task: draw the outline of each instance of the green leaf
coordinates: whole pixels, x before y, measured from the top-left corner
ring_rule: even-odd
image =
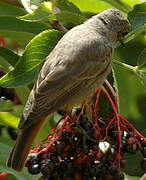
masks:
[[[15,104],[11,102],[13,101],[3,99],[2,97],[0,100],[0,112],[3,111],[8,111],[12,110],[12,109],[15,105]]]
[[[52,4],[51,2],[43,2],[45,3],[41,3],[41,5],[35,10],[33,12],[23,16],[22,16],[18,18],[26,21],[30,21],[32,22],[44,20],[50,15],[52,14],[52,7],[53,9]]]
[[[55,1],[49,2],[45,2],[41,3],[39,7],[31,13],[29,13],[26,15],[19,17],[20,19],[28,21],[37,21],[44,20],[49,16],[53,14],[56,14],[56,11],[66,11],[75,13],[79,14],[80,12],[80,11],[73,3],[69,2],[66,0],[57,0]]]
[[[125,180],[140,180],[140,177],[133,176],[125,175]],[[134,161],[134,163],[135,163],[135,162]]]
[[[1,99],[0,102],[0,124],[2,125],[6,125],[11,126],[16,128],[22,112],[23,106],[21,105],[17,105],[13,104],[10,100],[5,100]]]
[[[142,4],[138,4],[134,6],[133,10],[129,12],[128,17],[129,20],[131,24],[131,28],[132,30],[128,35],[128,37],[126,41],[127,42],[135,38],[140,34],[143,32],[144,32],[146,24],[146,3],[140,3]]]
[[[109,8],[112,8],[113,6],[103,1],[93,0],[69,0],[69,2],[71,2],[77,6],[80,10],[80,11],[85,12],[90,12],[94,13],[98,14],[97,13]]]
[[[13,144],[13,140],[9,137],[6,131],[7,131],[5,127],[4,128],[2,132],[2,135],[0,137],[0,143],[1,143],[11,146]]]
[[[143,127],[145,123],[145,109],[145,102],[141,103],[138,102],[142,100],[145,101],[145,89],[141,83],[138,77],[135,73],[136,68],[135,66],[137,63],[137,59],[142,50],[143,50],[145,46],[146,45],[141,43],[141,40],[143,40],[143,36],[141,35],[125,44],[125,48],[119,47],[115,49],[114,54],[114,59],[125,63],[130,65],[130,68],[126,68],[118,65],[118,64],[113,63],[113,67],[115,72],[115,76],[117,83],[119,95],[120,109],[121,114],[122,114],[135,125],[138,129],[144,133],[143,128]]]
[[[54,6],[52,18],[50,15],[49,19],[52,20],[56,20],[61,21],[65,23],[70,22],[68,23],[72,23],[76,25],[83,23],[86,19],[81,13],[79,9],[76,5],[71,2],[70,2],[67,0],[56,0],[52,1],[52,3]]]
[[[130,154],[126,153],[124,157],[125,161],[126,159],[127,165],[124,169],[124,172],[128,175],[124,177],[126,178],[124,179],[129,180],[141,180],[140,177],[137,176],[140,176],[145,173],[145,170],[142,170],[141,166],[141,162],[143,158],[141,152],[137,152],[137,153],[133,155],[134,154]],[[128,176],[129,175],[131,176]]]
[[[26,86],[23,86],[15,88],[15,90],[19,99],[22,105],[23,104],[24,105],[26,103],[28,96],[30,92],[30,89]]]
[[[72,23],[76,25],[82,24],[83,22],[87,20],[85,17],[79,14],[76,14],[71,12],[65,11],[61,11],[63,12],[57,13],[55,15],[57,20],[59,21],[68,22]]]
[[[12,71],[12,66],[1,56],[0,57],[0,66],[1,70],[5,73],[8,73],[11,69]]]
[[[137,75],[140,80],[140,81],[145,88],[146,88],[146,71],[140,70],[139,70],[138,66],[135,70],[135,74]]]
[[[120,0],[113,0],[115,1],[107,0],[102,0],[110,4],[114,7],[117,8],[122,11],[126,13],[131,10],[131,7],[127,4],[124,3]]]
[[[140,0],[121,0],[122,2],[129,5],[129,7],[133,7],[134,5],[142,3],[142,1]]]
[[[85,17],[81,15],[79,10],[71,3],[68,2],[68,5],[66,0],[61,0],[63,1],[55,1],[54,4],[53,4],[49,2],[45,2],[40,5],[33,13],[28,14],[24,16],[18,17],[23,20],[33,22],[42,21],[49,21],[56,20],[66,22],[70,22],[76,25],[83,23],[86,19]],[[53,12],[53,6],[55,6],[54,8],[58,7],[60,9],[56,12]]]
[[[25,22],[16,18],[17,17],[7,16],[2,16],[4,17],[0,17],[0,31],[9,31],[11,34],[11,32],[15,32],[19,33],[19,32],[23,33],[27,33],[36,34],[43,31],[44,30],[48,29],[51,26],[41,23],[35,23]]]
[[[138,69],[143,70],[145,70],[146,72],[146,48],[144,49],[143,50],[140,54],[138,58],[137,63]]]
[[[46,2],[46,0],[31,0],[31,4],[38,6],[43,2]]]
[[[34,35],[39,33],[43,31],[44,30],[51,28],[52,27],[43,23],[37,22],[38,23],[31,22],[27,22],[20,20],[15,17],[9,16],[0,16],[0,36],[8,37],[14,39],[19,41],[17,42],[24,43],[22,42],[28,43],[34,36]]]
[[[19,45],[23,47],[27,46],[26,45],[35,35],[31,33],[25,32],[16,31],[10,30],[9,31],[5,30],[0,30],[0,36],[2,36],[13,40],[18,42],[18,46]]]
[[[15,176],[17,180],[35,180],[39,178],[41,176],[39,175],[30,175],[26,169],[25,167],[21,172],[16,172],[16,171],[11,169],[6,166],[6,164],[9,154],[10,154],[11,146],[5,145],[7,144],[0,143],[0,150],[1,148],[0,155],[0,172],[8,172],[8,173],[13,175]]]
[[[21,59],[16,66],[14,70],[11,71],[0,79],[0,85],[4,87],[14,87],[21,86],[26,84],[30,84],[35,79],[36,75],[37,74],[45,59],[57,43],[60,38],[61,38],[63,33],[60,32],[55,30],[50,30],[42,32],[38,35],[32,40],[30,42],[27,46]]]
[[[138,77],[143,86],[146,88],[146,48],[144,48],[138,57],[137,64],[136,68],[135,66],[135,72],[134,70],[135,73]]]
[[[128,43],[130,41],[134,39],[142,33],[143,33],[144,29],[144,26],[142,26],[137,29],[130,31],[126,37],[124,43]]]
[[[0,2],[0,16],[7,16],[5,15],[9,16],[7,15],[12,16],[20,16],[25,14],[25,11],[21,8],[8,4],[9,3]]]
[[[144,26],[145,23],[146,25],[146,2],[144,2],[144,3],[136,5],[135,6],[133,10],[128,14],[128,18],[132,26],[132,30],[136,30]]]
[[[119,62],[121,61],[113,60],[113,63],[120,66],[121,67],[129,71],[134,73],[136,68],[125,63]]]
[[[15,66],[15,65],[18,61],[19,60],[19,56],[15,53],[9,49],[0,47],[0,56],[4,58],[7,62],[13,66]]]
[[[130,72],[123,68],[121,68],[115,64],[113,66],[116,80],[118,88],[119,97],[120,109],[121,114],[122,114],[134,123],[138,129],[142,130],[142,126],[143,127],[145,122],[142,119],[142,115],[139,111],[137,106],[137,102],[138,98],[145,94],[145,91],[135,74]]]
[[[80,11],[78,7],[71,2],[70,2],[67,0],[55,0],[53,1],[52,2],[52,3],[55,7],[56,9],[56,7],[59,8],[60,11],[66,11],[71,12],[76,14],[80,14]]]
[[[8,112],[0,112],[0,125],[4,125],[11,126],[15,128],[16,128],[20,119],[20,118],[16,116],[12,113]]]

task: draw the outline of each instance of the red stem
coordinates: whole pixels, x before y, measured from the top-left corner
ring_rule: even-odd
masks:
[[[101,89],[104,94],[107,98],[107,99],[110,103],[116,116],[117,123],[118,135],[118,144],[119,142],[118,152],[121,152],[122,142],[121,138],[122,134],[121,135],[120,121],[118,110],[117,106],[116,105],[113,101],[106,89],[102,86]]]

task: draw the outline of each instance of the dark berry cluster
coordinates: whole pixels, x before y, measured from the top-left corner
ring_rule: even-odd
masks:
[[[106,180],[114,179],[112,180],[124,179],[124,175],[113,162],[116,154],[113,148],[109,148],[105,153],[100,150],[99,143],[99,137],[96,132],[96,127],[95,129],[94,124],[87,119],[83,119],[83,116],[80,116],[79,120],[71,123],[70,127],[64,125],[59,129],[54,133],[56,133],[55,137],[53,136],[46,148],[41,149],[39,146],[36,150],[34,150],[28,159],[26,166],[28,167],[28,171],[32,174],[37,174],[41,172],[43,174],[42,179],[49,180],[53,180],[57,179],[64,180],[82,180],[102,179]],[[68,116],[67,121],[71,121]],[[36,151],[40,151],[37,154]]]
[[[146,145],[145,138],[137,131],[130,122],[118,113],[116,102],[113,101],[105,89],[101,90],[103,91],[98,91],[94,97],[91,102],[83,105],[81,109],[76,110],[73,114],[68,114],[64,115],[57,125],[52,131],[48,137],[37,147],[30,152],[26,165],[30,174],[37,174],[42,173],[41,180],[124,180],[124,175],[121,169],[126,166],[126,161],[124,159],[124,154],[127,153],[134,154],[138,151],[141,151],[144,157],[142,168],[145,169]],[[107,98],[107,103],[111,108],[109,113],[105,115],[101,112],[100,113],[99,97],[101,98],[103,95],[106,100]]]

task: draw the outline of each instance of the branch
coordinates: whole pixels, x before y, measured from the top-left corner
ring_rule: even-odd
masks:
[[[54,29],[61,31],[65,33],[69,31],[60,23],[62,22],[57,21],[53,21],[51,24]]]
[[[18,7],[22,7],[23,8],[22,4],[16,0],[0,0],[2,2],[6,3],[17,6]]]

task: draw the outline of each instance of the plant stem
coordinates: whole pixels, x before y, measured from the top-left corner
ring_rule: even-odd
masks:
[[[119,62],[121,61],[113,60],[113,64],[114,62],[115,64],[120,66],[129,71],[133,73],[135,72],[136,67],[129,65],[125,63]]]
[[[117,96],[115,91],[109,81],[106,79],[105,82],[106,86],[108,87],[112,94],[115,100],[117,99]]]
[[[62,22],[57,21],[53,21],[53,23],[51,24],[54,29],[56,29],[65,33],[69,31],[60,23]]]
[[[120,113],[120,109],[119,96],[119,91],[117,81],[114,70],[113,68],[112,71],[114,82],[113,86],[114,86],[116,94],[116,103],[117,101],[118,110]]]

